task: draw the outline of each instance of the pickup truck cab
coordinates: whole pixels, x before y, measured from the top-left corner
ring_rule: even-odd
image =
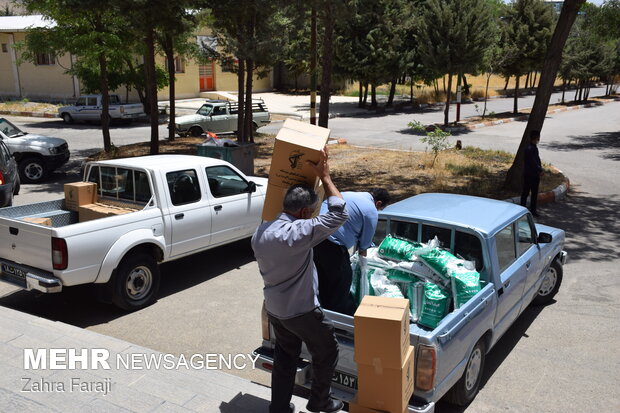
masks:
[[[206,132],[220,133],[229,132],[236,132],[237,128],[238,114],[238,103],[233,101],[217,100],[207,100],[207,102],[201,106],[195,114],[176,117],[175,122],[175,132],[181,137],[189,135],[197,137]],[[252,119],[254,131],[261,127],[270,123],[270,115],[266,105],[262,99],[252,102]]]
[[[97,183],[97,201],[115,207],[130,208],[135,211],[81,222],[76,212],[65,209],[64,199],[1,209],[0,214],[0,234],[4,242],[0,243],[0,280],[28,290],[36,290],[46,293],[57,292],[68,286],[92,283],[100,285],[103,295],[124,310],[136,310],[152,303],[155,299],[160,279],[158,263],[170,261],[251,236],[260,223],[267,178],[248,177],[227,162],[211,158],[186,155],[156,155],[87,163],[84,180]],[[30,222],[34,218],[50,219],[48,226]]]
[[[103,107],[102,99],[102,95],[97,94],[95,95],[84,95],[79,97],[74,105],[70,106],[65,106],[58,109],[58,113],[65,123],[69,124],[75,121],[100,121]],[[118,95],[109,95],[109,111],[110,119],[115,120],[131,120],[146,116],[142,103],[130,104],[122,104]]]
[[[67,142],[61,138],[32,134],[23,131],[5,118],[0,118],[0,138],[7,146],[17,162],[19,175],[21,183],[40,183],[54,170],[65,164],[70,159],[70,153]]]
[[[411,343],[415,348],[415,389],[409,404],[409,412],[433,412],[437,401],[446,395],[450,402],[463,406],[471,402],[478,393],[486,355],[530,303],[541,304],[550,302],[560,287],[566,254],[562,249],[565,237],[564,231],[535,223],[527,209],[507,202],[455,194],[421,194],[396,203],[381,211],[376,236],[378,242],[390,234],[425,243],[437,236],[442,246],[454,254],[474,262],[481,279],[481,290],[461,307],[447,314],[435,329],[431,329],[412,323],[409,330]],[[357,389],[357,366],[353,359],[355,334],[352,316],[324,310],[334,324],[341,351],[332,389],[339,398],[350,400]],[[273,363],[274,337],[265,318],[263,318],[263,345],[254,352],[259,356],[258,365],[268,371]],[[309,354],[303,351],[296,377],[296,385],[308,386],[310,381]]]

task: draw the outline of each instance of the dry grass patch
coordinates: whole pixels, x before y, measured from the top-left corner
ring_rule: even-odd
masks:
[[[8,101],[0,102],[0,110],[7,111],[34,112],[56,112],[61,105],[57,105],[48,103],[31,102],[27,100],[20,101]]]
[[[372,187],[384,187],[392,193],[396,201],[422,192],[448,192],[504,199],[518,195],[502,188],[505,175],[513,160],[513,155],[502,151],[492,151],[469,147],[459,151],[453,149],[441,152],[433,168],[430,167],[433,155],[427,152],[415,152],[356,147],[348,145],[330,145],[330,164],[334,181],[341,190],[362,191]],[[259,134],[255,139],[257,146],[257,157],[255,161],[255,176],[268,176],[274,139],[273,135]],[[89,160],[98,160],[122,157],[143,156],[149,154],[150,144],[147,142],[114,148],[112,153],[102,152],[92,156]],[[203,138],[178,138],[171,142],[166,140],[160,141],[160,153],[197,154],[196,145],[202,142]],[[541,192],[551,190],[564,181],[562,175],[553,171],[549,165],[545,165],[546,172],[541,181]]]

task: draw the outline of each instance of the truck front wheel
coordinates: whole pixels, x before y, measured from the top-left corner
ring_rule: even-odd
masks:
[[[35,156],[36,157],[27,157],[21,160],[18,165],[18,170],[21,182],[28,183],[40,183],[46,176],[48,172],[48,169],[44,161],[40,158]]]
[[[117,269],[115,276],[112,280],[114,289],[112,297],[112,302],[121,309],[129,311],[134,311],[147,306],[153,302],[159,288],[160,280],[159,268],[154,258],[148,254],[141,252],[126,256],[121,262]]]
[[[197,126],[195,126],[189,129],[189,134],[194,137],[198,137],[202,135],[203,132],[201,128]]]
[[[447,398],[450,403],[460,406],[465,406],[472,402],[479,390],[480,385],[484,368],[486,348],[484,341],[482,339],[477,342],[469,356],[463,375],[459,380],[450,390],[447,394]]]
[[[73,119],[71,115],[68,113],[63,113],[61,116],[64,122],[64,123],[69,124],[73,123]]]
[[[543,305],[547,304],[552,300],[559,290],[563,276],[563,269],[561,264],[556,260],[554,260],[545,274],[543,281],[537,294],[532,301],[534,305]]]

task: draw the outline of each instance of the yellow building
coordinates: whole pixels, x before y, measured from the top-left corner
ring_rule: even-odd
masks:
[[[0,16],[0,98],[23,98],[62,101],[72,100],[82,93],[80,81],[75,77],[65,73],[75,61],[75,57],[70,55],[56,56],[45,54],[37,56],[37,63],[19,62],[19,53],[13,48],[14,44],[23,41],[26,37],[29,29],[37,27],[53,27],[54,23],[40,15],[29,16]],[[215,62],[205,65],[200,65],[192,60],[176,57],[175,62],[176,80],[175,85],[176,99],[204,97],[201,93],[223,91],[237,93],[237,74],[227,70]],[[272,90],[273,81],[270,75],[259,80],[255,75],[253,86],[254,91],[263,91]],[[128,95],[124,89],[115,91],[124,99],[127,95],[129,101],[138,101],[137,92],[131,91]],[[158,100],[169,100],[169,92],[167,87],[158,91]],[[208,31],[202,30],[196,41],[210,40]],[[165,60],[163,56],[156,56],[157,65],[165,67]]]

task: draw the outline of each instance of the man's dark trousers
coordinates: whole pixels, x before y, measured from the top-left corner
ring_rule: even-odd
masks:
[[[350,290],[352,281],[352,271],[349,252],[346,247],[339,245],[328,240],[325,240],[313,248],[314,256],[314,262],[317,270],[319,285],[319,299],[322,308],[333,311],[339,312],[344,314],[353,315],[355,308],[355,304],[350,294]]]
[[[521,197],[521,205],[526,207],[527,198],[531,191],[530,204],[530,210],[533,214],[537,213],[537,200],[539,187],[540,177],[539,175],[532,175],[524,174],[523,189]]]
[[[312,357],[312,371],[313,375],[310,398],[308,403],[317,406],[324,405],[328,401],[331,391],[331,382],[338,358],[338,345],[335,337],[333,324],[324,314],[320,307],[303,315],[289,319],[279,319],[269,314],[269,319],[273,327],[276,340],[272,378],[272,398],[270,408],[270,413],[288,413],[294,387],[295,375],[302,344],[305,343]]]

